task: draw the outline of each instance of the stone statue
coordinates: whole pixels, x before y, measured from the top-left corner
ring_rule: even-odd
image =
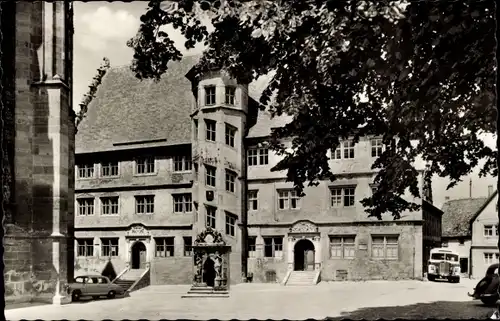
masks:
[[[216,252],[214,258],[214,267],[216,274],[216,279],[220,280],[222,277],[222,272],[221,274],[222,266],[222,259],[218,252]]]

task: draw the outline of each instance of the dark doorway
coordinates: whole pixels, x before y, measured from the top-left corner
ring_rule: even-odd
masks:
[[[462,273],[468,273],[468,258],[460,258],[460,268]]]
[[[299,271],[314,270],[314,263],[315,249],[313,244],[310,240],[302,239],[295,244],[294,251],[294,270]]]
[[[131,268],[134,269],[144,269],[146,265],[146,249],[145,245],[141,242],[137,242],[132,246],[131,255]]]
[[[204,282],[209,286],[214,286],[215,278],[215,274],[214,262],[211,258],[207,258],[203,266],[203,282]]]

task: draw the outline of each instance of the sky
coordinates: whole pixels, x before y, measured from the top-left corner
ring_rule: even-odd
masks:
[[[73,106],[75,110],[79,110],[79,105],[104,57],[109,58],[111,66],[130,65],[134,51],[126,46],[126,42],[136,34],[140,24],[140,16],[146,12],[148,2],[139,1],[127,2],[82,2],[74,1],[74,81]],[[433,185],[434,202],[439,208],[447,196],[451,199],[468,198],[470,193],[469,183],[472,178],[472,197],[486,197],[488,193],[488,186],[493,185],[496,189],[496,179],[492,177],[479,178],[477,169],[470,177],[465,177],[462,183],[450,190],[445,190],[449,180],[442,178],[434,178]],[[180,50],[183,48],[183,37],[175,29],[167,27],[165,31],[167,32]],[[191,54],[202,53],[203,47],[199,46],[185,54]],[[489,145],[493,147],[495,143],[491,136],[485,139]]]

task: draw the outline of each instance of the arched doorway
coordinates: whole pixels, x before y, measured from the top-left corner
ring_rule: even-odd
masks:
[[[299,271],[314,270],[314,261],[315,251],[314,244],[310,240],[306,239],[302,239],[297,242],[294,247],[294,270]]]
[[[134,269],[144,269],[146,266],[146,248],[143,242],[138,241],[132,246],[131,251],[131,268]]]
[[[207,257],[204,264],[203,265],[203,282],[205,282],[207,286],[211,286],[213,287],[215,283],[216,271],[215,273],[214,261],[209,257]]]

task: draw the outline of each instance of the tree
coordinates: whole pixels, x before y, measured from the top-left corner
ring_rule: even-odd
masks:
[[[361,200],[369,216],[381,218],[384,213],[391,213],[396,220],[404,210],[417,210],[419,206],[400,197],[408,188],[413,196],[420,197],[417,181],[418,173],[413,164],[419,155],[426,163],[425,180],[435,175],[449,178],[451,188],[483,160],[481,174],[497,175],[496,151],[486,146],[478,135],[495,132],[496,111],[493,107],[495,76],[494,1],[414,1],[407,3],[400,1],[266,0],[182,0],[165,4],[151,0],[148,11],[142,16],[139,32],[128,44],[135,51],[132,69],[139,79],[151,78],[158,79],[167,69],[167,62],[181,59],[181,53],[161,27],[170,23],[186,37],[185,47],[189,49],[201,42],[208,47],[196,68],[198,75],[211,68],[221,68],[241,82],[247,82],[273,71],[270,81],[260,100],[275,115],[288,114],[294,117],[288,125],[273,130],[269,146],[284,157],[272,170],[287,170],[287,177],[301,193],[305,184],[314,185],[320,180],[335,178],[328,165],[327,151],[338,146],[340,140],[352,137],[355,143],[364,135],[382,136],[387,148],[372,166],[379,170],[375,179],[378,189],[374,196]],[[209,14],[214,30],[210,32],[200,21],[200,14]],[[284,137],[292,137],[292,150],[286,149],[281,142]]]

